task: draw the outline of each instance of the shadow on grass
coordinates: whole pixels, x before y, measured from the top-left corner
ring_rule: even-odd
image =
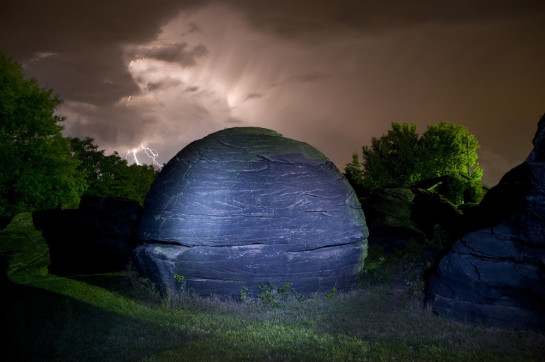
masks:
[[[84,275],[74,275],[66,276],[66,278],[105,289],[110,291],[110,292],[118,294],[125,289],[129,288],[129,283],[126,276],[121,272],[115,272],[113,273],[92,274]]]
[[[18,360],[114,360],[119,361],[139,359],[150,357],[167,349],[179,347],[196,340],[198,337],[180,328],[168,327],[129,317],[99,308],[72,298],[37,288],[12,283],[6,276],[8,254],[0,255],[0,285],[2,298],[0,339],[5,347],[0,350],[0,359],[7,361]]]

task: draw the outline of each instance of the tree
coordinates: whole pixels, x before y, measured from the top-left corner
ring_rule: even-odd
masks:
[[[52,90],[40,87],[35,78],[25,79],[20,65],[0,53],[0,216],[10,217],[20,212],[38,209],[77,205],[79,198],[85,187],[85,183],[77,169],[78,161],[70,157],[70,146],[68,140],[62,137],[62,122],[65,118],[55,113],[62,102],[59,97],[53,94]]]
[[[371,141],[371,147],[363,146],[363,173],[362,184],[368,189],[375,189],[389,187],[402,187],[413,183],[418,180],[418,177],[416,169],[418,161],[418,135],[416,132],[416,125],[404,123],[403,125],[396,123],[392,123],[392,129],[378,139],[373,137]]]
[[[148,191],[156,177],[157,173],[151,165],[128,165],[126,160],[122,159],[116,152],[110,155],[105,155],[105,150],[99,150],[97,145],[93,144],[93,139],[88,137],[82,140],[78,138],[70,138],[70,141],[73,157],[80,162],[78,169],[85,178],[88,187],[85,193],[91,195],[103,197],[121,197],[137,201],[142,204]]]
[[[362,164],[360,163],[359,154],[355,151],[352,156],[352,162],[347,164],[344,169],[344,173],[348,181],[353,188],[356,194],[360,194],[363,187],[362,183],[363,177]]]
[[[480,180],[483,173],[479,166],[477,150],[480,146],[474,135],[469,132],[465,127],[446,122],[440,122],[442,123],[430,125],[419,140],[419,166],[420,179],[426,179],[451,174],[461,173],[474,180]]]
[[[420,138],[416,132],[416,125],[392,123],[392,129],[379,138],[372,138],[370,146],[363,146],[363,153],[361,180],[350,180],[354,184],[360,184],[368,191],[386,188],[401,187],[410,187],[424,180],[446,176],[452,181],[454,187],[449,193],[448,197],[455,203],[465,200],[478,198],[482,194],[480,182],[483,170],[479,168],[477,151],[479,145],[475,137],[465,127],[446,122],[430,125]],[[358,174],[353,172],[355,159],[353,155],[353,160],[345,170],[353,178]]]
[[[127,169],[127,176],[125,185],[126,185],[127,198],[137,201],[142,205],[153,183],[157,177],[158,173],[152,165],[143,165],[131,164]]]

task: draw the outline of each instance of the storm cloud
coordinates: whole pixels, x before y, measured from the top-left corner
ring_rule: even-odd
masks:
[[[188,47],[188,43],[177,43],[172,45],[160,48],[155,48],[145,51],[145,56],[148,57],[169,62],[175,62],[179,63],[183,66],[191,66],[196,65],[196,59],[207,54],[207,48],[203,44],[199,44],[190,49]]]
[[[527,157],[538,118],[545,112],[545,68],[542,64],[545,54],[544,3],[533,1],[479,1],[459,0],[410,2],[399,0],[373,1],[257,1],[253,0],[195,1],[166,0],[77,2],[62,0],[43,2],[19,0],[4,4],[0,17],[0,51],[22,63],[26,74],[37,78],[42,85],[52,88],[66,101],[60,112],[66,115],[65,133],[72,136],[93,137],[98,145],[110,152],[116,150],[121,154],[145,144],[158,150],[161,162],[165,162],[189,142],[224,127],[247,125],[274,128],[288,137],[303,140],[319,148],[341,168],[351,160],[351,154],[387,130],[392,122],[409,122],[417,124],[421,133],[431,122],[448,121],[465,125],[481,142],[480,159],[488,184],[494,184],[502,174]]]

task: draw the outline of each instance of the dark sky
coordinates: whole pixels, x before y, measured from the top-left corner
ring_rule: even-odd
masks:
[[[149,161],[140,146],[153,147],[159,154],[158,161],[164,163],[191,141],[226,127],[251,125],[275,129],[288,137],[307,142],[321,150],[342,169],[353,153],[389,129],[392,121],[416,123],[422,133],[431,122],[447,121],[464,125],[476,136],[482,146],[479,152],[485,182],[493,186],[505,172],[525,159],[530,150],[538,119],[545,111],[545,1],[458,0],[426,1],[386,0],[323,1],[319,0],[242,0],[220,1],[142,0],[96,0],[87,2],[70,0],[18,0],[2,4],[0,15],[0,50],[22,64],[27,75],[36,77],[42,85],[52,88],[66,102],[59,112],[67,116],[64,133],[71,136],[93,137],[98,145],[110,152],[116,149],[122,156],[134,149],[141,161]]]

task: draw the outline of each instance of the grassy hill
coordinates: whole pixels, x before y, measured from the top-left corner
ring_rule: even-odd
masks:
[[[189,360],[270,360],[379,361],[385,360],[446,361],[472,360],[519,361],[543,360],[545,349],[545,336],[530,332],[485,328],[454,323],[434,315],[422,306],[423,286],[419,263],[410,258],[386,258],[379,253],[371,253],[367,272],[362,278],[362,287],[350,293],[300,298],[292,294],[267,291],[260,298],[250,296],[246,302],[225,301],[189,296],[161,298],[146,281],[140,280],[130,268],[116,273],[61,277],[48,273],[49,256],[47,245],[33,225],[31,213],[15,216],[10,225],[0,232],[0,284],[2,299],[2,340],[5,346],[0,351],[3,360],[124,361],[145,360],[156,361]]]

